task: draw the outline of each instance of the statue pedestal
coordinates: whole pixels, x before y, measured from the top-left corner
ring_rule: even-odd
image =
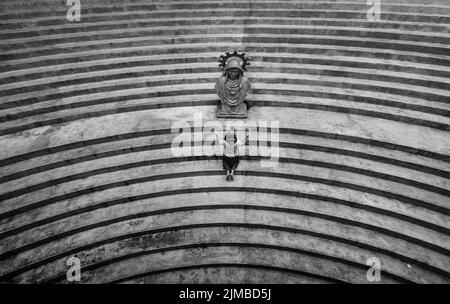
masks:
[[[235,107],[222,103],[217,112],[217,118],[247,118],[247,104],[242,102],[239,106]]]

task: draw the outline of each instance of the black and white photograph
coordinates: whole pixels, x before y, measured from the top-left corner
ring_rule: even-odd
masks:
[[[249,303],[272,303],[283,294],[276,286],[341,285],[450,284],[450,0],[0,0],[0,285],[119,285],[172,286],[169,303],[233,303],[242,299]]]

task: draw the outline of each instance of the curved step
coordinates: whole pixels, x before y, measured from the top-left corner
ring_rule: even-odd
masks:
[[[154,214],[153,225],[146,221],[142,222],[142,216],[140,217],[141,219],[133,217],[128,217],[129,219],[136,218],[133,220],[129,224],[125,224],[128,222],[116,222],[116,224],[112,224],[116,221],[110,222],[110,226],[101,227],[103,223],[99,223],[94,226],[98,226],[100,228],[92,229],[91,227],[90,233],[82,233],[82,229],[78,235],[74,235],[69,238],[78,238],[78,240],[72,239],[72,241],[68,240],[63,242],[62,241],[58,242],[60,249],[67,251],[76,244],[79,246],[83,243],[88,244],[94,240],[98,241],[105,238],[108,235],[119,233],[127,232],[128,235],[132,232],[129,228],[133,227],[132,231],[138,231],[135,229],[143,229],[138,227],[148,228],[150,226],[157,229],[159,224],[156,224],[155,220],[162,223],[161,221],[169,223],[175,223],[183,225],[183,223],[187,221],[190,223],[200,222],[204,224],[211,221],[214,222],[216,217],[221,223],[229,223],[238,221],[243,216],[247,218],[246,223],[253,222],[260,224],[264,222],[260,217],[260,213],[265,219],[270,220],[270,223],[281,228],[275,228],[283,230],[281,227],[286,227],[291,220],[289,218],[291,217],[284,214],[276,214],[269,211],[251,211],[250,206],[246,208],[246,212],[250,212],[249,217],[245,216],[245,214],[241,214],[240,208],[236,206],[237,209],[222,210],[220,213],[214,210],[208,211],[207,210],[201,211],[201,209],[192,213],[188,211],[184,212],[178,212],[172,213],[165,215],[163,214],[159,215],[155,215],[159,213]],[[345,243],[347,239],[361,240],[368,235],[359,228],[347,226],[342,232],[338,232],[341,228],[335,225],[318,225],[317,220],[322,221],[318,219],[314,220],[309,216],[307,221],[300,220],[301,216],[299,215],[292,215],[292,224],[299,225],[297,224],[306,225],[313,225],[309,227],[314,227],[313,231],[322,230],[324,229],[318,227],[330,227],[325,229],[331,229],[334,231],[331,235],[341,235],[340,240]],[[417,259],[417,257],[421,255],[419,252],[423,252],[422,254],[428,255],[424,249],[413,245],[409,243],[402,245],[399,245],[404,242],[397,239],[395,241],[396,253],[391,252],[390,255],[396,258],[401,258],[402,253],[406,253],[406,256],[410,256],[409,252],[414,251],[414,258],[411,260],[411,258],[406,258],[407,261],[410,261]],[[46,249],[41,245],[41,249],[37,251],[33,250],[26,252],[21,253],[19,256],[16,256],[13,263],[17,263],[23,259],[18,257],[23,255],[25,259],[23,260],[28,262],[38,259],[40,255],[44,258],[48,258],[50,252],[55,252],[56,249],[54,245]],[[384,247],[384,245],[374,245],[377,244],[382,244],[377,241],[380,237],[380,240],[387,237],[371,232],[369,237],[370,241],[368,242],[372,245],[358,245],[359,247],[374,248],[378,246]],[[431,266],[427,267],[425,265],[429,263],[433,264],[432,260],[426,259],[426,264],[417,260],[415,264],[425,267],[431,270],[436,268]],[[348,233],[348,229],[355,229],[359,232],[350,235],[355,235],[355,238],[351,237],[350,238],[345,234]],[[390,244],[388,251],[381,249],[374,249],[374,250],[386,253],[389,253],[392,248]],[[433,261],[439,254],[433,253]],[[325,235],[330,235],[330,232],[328,232],[321,237],[329,238]],[[8,263],[8,267],[3,269],[7,269],[14,266]],[[47,252],[46,256],[42,256],[41,252]],[[443,261],[439,261],[438,265],[442,265]],[[285,224],[281,224],[281,222],[277,223],[280,219]],[[400,250],[401,246],[406,246],[405,249],[401,249]],[[30,257],[25,258],[26,254]],[[189,208],[181,208],[184,209],[189,210]],[[69,237],[69,234],[66,234],[66,237]],[[87,240],[92,237],[91,241]],[[228,212],[230,216],[228,220]],[[216,206],[220,209],[222,207]],[[267,215],[272,214],[271,217]],[[83,242],[80,238],[84,239]],[[114,225],[117,228],[113,228]],[[310,228],[306,229],[310,231]],[[368,241],[363,241],[364,243]],[[61,244],[65,243],[66,245]],[[34,265],[34,267],[38,265]]]
[[[0,92],[0,281],[6,283],[66,283],[66,260],[74,255],[82,260],[83,283],[228,282],[234,271],[234,282],[262,282],[366,283],[367,260],[374,257],[382,262],[382,283],[450,283],[450,155],[449,84],[450,6],[446,0],[383,0],[380,22],[367,21],[367,3],[354,1],[203,0],[197,1],[101,0],[82,4],[82,22],[69,23],[66,19],[67,4],[58,0],[33,1],[13,0],[0,3]],[[208,127],[201,129],[197,122],[222,125],[228,121],[215,119],[218,100],[213,88],[218,75],[217,56],[227,50],[245,50],[253,59],[247,75],[252,82],[247,123],[268,125],[279,132],[279,142],[272,144],[272,168],[253,149],[258,144],[254,137],[242,153],[234,181],[226,181],[221,162],[222,150],[211,154],[200,146],[213,137]],[[179,139],[178,128],[191,132],[192,153],[185,155],[171,146]]]

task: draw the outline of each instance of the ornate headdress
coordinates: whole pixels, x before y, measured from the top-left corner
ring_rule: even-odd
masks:
[[[250,58],[246,56],[244,52],[243,51],[240,55],[235,49],[233,53],[227,52],[226,51],[225,55],[221,55],[219,59],[218,58],[219,66],[223,72],[231,68],[237,68],[241,70],[242,72],[247,70],[247,66],[251,65],[250,64]]]

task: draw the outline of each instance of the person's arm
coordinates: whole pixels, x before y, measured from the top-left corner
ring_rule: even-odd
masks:
[[[238,146],[248,145],[249,143],[249,136],[250,135],[246,134],[245,143],[244,143],[238,139],[236,143]]]
[[[221,144],[225,144],[225,141],[222,139],[220,139],[216,130],[214,130],[214,133],[216,137],[218,143]]]

